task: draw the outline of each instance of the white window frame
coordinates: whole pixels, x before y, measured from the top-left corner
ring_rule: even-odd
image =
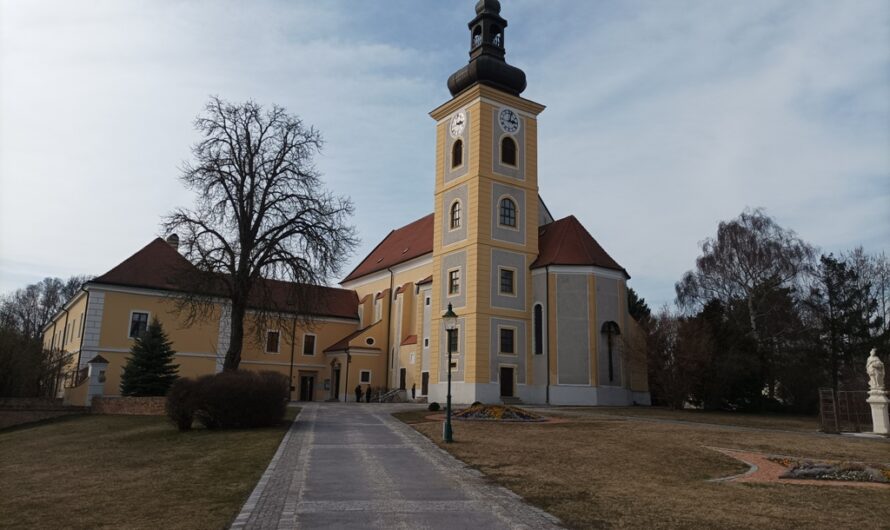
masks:
[[[281,346],[281,333],[279,329],[267,329],[266,331],[264,343],[263,345],[264,353],[269,354],[280,354]],[[277,351],[268,351],[269,339],[269,333],[277,333],[277,338],[276,345]]]
[[[461,229],[463,222],[463,218],[464,210],[461,199],[454,199],[449,206],[448,211],[448,231],[451,232],[457,231]],[[453,226],[453,209],[456,204],[459,208],[458,222],[456,226]]]
[[[515,136],[509,133],[503,133],[498,140],[498,163],[503,166],[513,169],[519,169],[520,152],[520,145]],[[510,164],[503,161],[503,142],[505,138],[510,138],[513,142],[516,148],[515,153],[515,164]]]
[[[517,347],[518,327],[510,325],[497,325],[497,345],[498,355],[511,356],[517,356]],[[505,352],[501,351],[501,330],[511,330],[513,333],[513,352]]]
[[[133,319],[133,315],[136,313],[143,313],[147,315],[146,326],[146,330],[151,322],[151,312],[146,310],[138,309],[134,309],[129,312],[129,317],[127,323],[127,338],[130,340],[134,340],[138,337],[131,336],[130,333],[132,325]]]
[[[359,371],[359,384],[371,384],[372,380],[372,370],[368,370],[364,369]],[[364,374],[367,374],[367,381],[364,381],[363,378]]]
[[[497,226],[502,229],[511,230],[519,232],[522,225],[521,214],[521,210],[519,203],[515,197],[509,194],[504,194],[497,198],[497,201],[495,205],[497,220]],[[505,199],[509,199],[513,204],[515,208],[515,226],[506,225],[501,223],[500,207],[501,203]]]
[[[303,336],[301,343],[301,355],[308,356],[315,356],[316,354],[318,342],[317,335],[313,333],[305,332]],[[312,346],[312,353],[309,354],[305,353],[306,337],[309,336],[315,337],[314,338]]]
[[[498,284],[498,295],[515,298],[519,295],[517,294],[518,288],[518,269],[514,267],[506,266],[498,266],[498,276],[497,280]],[[505,292],[501,290],[501,273],[503,270],[512,271],[512,292]]]
[[[446,270],[446,293],[448,298],[457,297],[461,295],[462,287],[462,280],[461,267],[455,267]],[[451,276],[452,272],[458,272],[458,278],[457,291],[453,293],[451,291]]]

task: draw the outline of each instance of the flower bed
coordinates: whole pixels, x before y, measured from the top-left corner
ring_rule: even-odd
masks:
[[[521,422],[542,422],[547,420],[543,417],[520,408],[506,405],[490,405],[478,404],[458,412],[453,415],[454,418],[459,420],[480,421],[498,421]]]
[[[780,478],[866,482],[890,483],[890,466],[879,464],[845,463],[834,463],[795,459],[787,457],[769,457],[770,461],[774,462],[788,469]]]

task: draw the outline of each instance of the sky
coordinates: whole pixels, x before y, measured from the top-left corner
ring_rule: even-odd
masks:
[[[433,211],[435,132],[429,111],[449,99],[446,77],[466,63],[474,0],[390,0],[262,1],[0,0],[0,294],[46,277],[104,273],[160,234],[160,217],[177,206],[189,206],[193,200],[178,179],[197,136],[192,123],[210,97],[280,105],[322,131],[326,146],[316,162],[330,190],[353,199],[360,245],[343,266],[344,276],[389,232]],[[867,252],[890,252],[890,3],[885,0],[827,1],[663,1],[502,0],[508,62],[525,70],[529,86],[522,96],[545,105],[539,124],[539,192],[556,218],[574,214],[632,277],[630,284],[655,307],[673,301],[675,282],[696,263],[701,241],[715,234],[719,222],[738,216],[746,207],[759,207],[826,253],[864,246]]]

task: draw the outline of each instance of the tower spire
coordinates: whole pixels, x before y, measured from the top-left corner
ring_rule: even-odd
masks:
[[[504,31],[508,24],[500,15],[501,6],[499,0],[479,0],[475,7],[476,15],[468,24],[471,36],[470,49],[470,60],[468,64],[451,75],[448,80],[448,88],[453,96],[476,83],[485,84],[517,96],[526,88],[526,78],[523,71],[505,62],[505,40]]]

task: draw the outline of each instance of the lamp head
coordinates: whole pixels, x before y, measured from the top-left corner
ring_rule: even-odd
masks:
[[[446,331],[447,330],[451,331],[457,328],[457,315],[453,311],[451,302],[450,304],[449,302],[447,310],[442,316],[442,317]]]

